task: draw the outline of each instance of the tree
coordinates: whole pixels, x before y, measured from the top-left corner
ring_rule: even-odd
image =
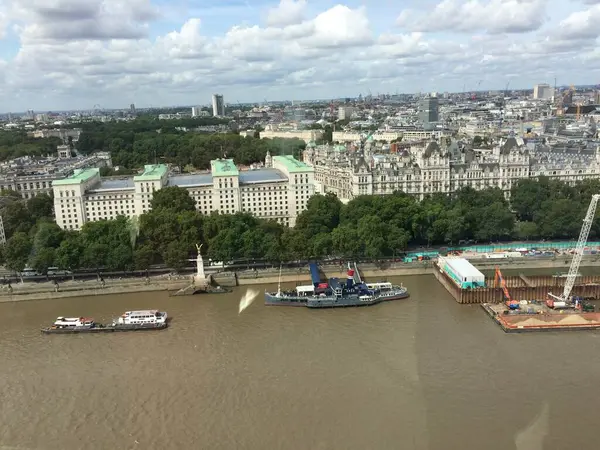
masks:
[[[130,245],[123,243],[121,243],[115,246],[114,246],[109,249],[107,261],[108,263],[108,267],[112,270],[122,270],[133,269],[134,265],[133,255],[133,251]]]
[[[34,250],[38,251],[44,248],[58,248],[65,238],[66,233],[56,223],[43,221],[38,223],[33,239]]]
[[[53,267],[55,263],[55,249],[53,248],[46,247],[37,251],[30,260],[30,264],[29,265],[39,273],[46,274],[49,267]]]
[[[538,229],[537,225],[533,222],[518,222],[516,225],[516,231],[518,239],[528,240],[534,238],[538,236]]]
[[[370,258],[378,258],[384,255],[387,249],[386,242],[387,228],[382,221],[381,218],[375,215],[370,215],[364,217],[359,220],[357,229],[359,238],[364,244],[364,255]]]
[[[540,177],[539,180],[527,179],[520,180],[511,188],[511,203],[512,207],[516,213],[519,220],[524,221],[531,221],[540,209],[543,202],[549,199],[552,195],[552,187],[550,181],[547,177]]]
[[[312,240],[312,252],[311,256],[317,259],[321,259],[325,257],[333,255],[333,242],[331,233],[318,233]]]
[[[13,234],[10,239],[7,240],[4,251],[5,260],[8,268],[17,272],[22,272],[26,265],[32,249],[32,242],[26,233],[22,232],[18,232]]]
[[[361,256],[363,252],[363,246],[357,229],[347,224],[346,225],[342,225],[333,230],[332,235],[332,241],[334,250],[336,255],[348,258],[355,258]]]
[[[168,244],[166,250],[164,257],[165,264],[170,268],[175,269],[176,271],[180,270],[188,265],[189,249],[184,245],[180,242],[176,241]]]
[[[583,217],[586,211],[579,204],[567,199],[561,199],[557,200],[548,200],[542,204],[537,222],[540,236],[551,239],[568,238],[573,238],[578,236],[580,230]]]
[[[54,200],[50,195],[46,194],[40,194],[32,198],[27,201],[27,209],[33,221],[36,221],[43,218],[53,220],[54,216],[53,208],[54,204]]]
[[[149,244],[144,244],[136,248],[134,252],[134,264],[137,269],[148,270],[154,262],[156,258],[156,253],[153,247]]]
[[[513,215],[506,206],[499,202],[495,202],[483,210],[476,234],[476,238],[482,240],[496,240],[509,238],[513,233],[515,224]]]
[[[127,217],[119,216],[116,220],[106,221],[89,222],[85,223],[79,235],[79,243],[83,249],[83,253],[81,263],[83,267],[92,268],[108,267],[114,270],[121,270],[131,266],[133,261],[132,240],[132,225]]]
[[[321,233],[328,233],[338,226],[340,219],[340,213],[342,208],[342,204],[335,194],[329,193],[325,195],[315,195],[310,198],[307,203],[307,208],[297,218],[296,228],[302,231],[308,240]]]
[[[56,249],[55,258],[55,265],[62,269],[75,270],[81,267],[83,249],[76,236],[78,235],[70,234],[61,242],[60,246]]]
[[[155,192],[151,201],[151,203],[153,210],[163,208],[179,212],[180,211],[195,211],[195,202],[189,195],[189,190],[176,186],[170,186],[161,189]]]
[[[34,221],[25,204],[21,201],[12,201],[5,205],[1,213],[6,236],[9,237],[18,232],[28,232],[33,225]]]

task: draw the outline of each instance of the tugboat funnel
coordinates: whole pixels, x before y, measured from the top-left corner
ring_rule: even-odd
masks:
[[[349,269],[347,273],[347,281],[346,285],[347,289],[351,289],[353,287],[354,283],[354,270],[350,269]]]

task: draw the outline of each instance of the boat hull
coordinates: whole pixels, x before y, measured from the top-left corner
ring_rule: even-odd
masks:
[[[168,327],[168,323],[162,323],[160,324],[139,324],[131,325],[119,324],[100,327],[84,328],[79,329],[75,328],[44,328],[40,330],[44,334],[72,334],[95,333],[109,333],[116,332],[139,331],[161,330]]]
[[[358,297],[336,298],[318,298],[312,299],[305,305],[309,308],[315,309],[328,308],[362,307],[375,305],[380,303],[408,298],[409,296],[408,292],[399,292],[396,294],[384,296],[380,296],[370,300],[362,300]]]
[[[380,295],[368,301],[362,300],[357,296],[341,297],[337,298],[333,296],[319,297],[285,296],[278,296],[274,294],[265,293],[265,305],[270,306],[301,306],[311,308],[326,308],[349,307],[357,307],[373,305],[384,302],[404,299],[409,297],[408,291],[404,290],[398,290],[397,292]]]
[[[307,297],[298,297],[278,296],[274,294],[265,293],[265,306],[287,306],[306,307]]]

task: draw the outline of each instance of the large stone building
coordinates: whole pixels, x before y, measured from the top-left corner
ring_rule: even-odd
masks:
[[[353,131],[332,132],[332,141],[341,143],[358,142],[365,138],[365,136],[369,136],[368,140],[378,142],[390,142],[400,140],[403,142],[412,141],[416,141],[435,138],[437,139],[452,135],[448,130],[426,130],[415,127],[404,127],[403,129],[390,131],[377,131],[369,135],[365,132]]]
[[[62,229],[80,229],[85,222],[116,218],[120,215],[131,217],[138,216],[151,210],[151,201],[154,192],[166,186],[178,186],[186,189],[195,202],[197,210],[206,215],[216,211],[227,214],[247,212],[261,218],[275,220],[285,225],[294,226],[298,215],[305,209],[309,198],[314,194],[314,169],[288,155],[271,157],[268,153],[263,169],[240,171],[230,159],[212,160],[210,173],[179,175],[170,175],[166,165],[146,165],[143,173],[135,177],[112,178],[101,178],[98,169],[79,170],[67,179],[58,180],[53,183],[56,222]]]
[[[304,153],[304,161],[315,168],[316,191],[320,193],[333,192],[344,202],[361,195],[381,195],[401,191],[422,199],[426,194],[441,193],[452,193],[467,185],[475,189],[494,187],[502,189],[507,197],[516,181],[523,178],[545,176],[571,183],[588,178],[600,178],[600,148],[594,152],[577,152],[567,153],[563,150],[551,150],[547,148],[529,148],[521,138],[509,137],[490,150],[476,150],[461,148],[456,142],[446,139],[412,144],[410,148],[394,154],[351,153],[340,147],[332,147],[330,153],[310,146]]]
[[[77,169],[108,167],[112,166],[111,158],[109,152],[100,152],[87,156],[76,157],[62,156],[64,146],[59,146],[58,150],[59,158],[39,158],[23,157],[4,162],[0,166],[0,190],[12,190],[18,192],[25,200],[40,194],[50,194],[52,190],[52,183],[57,180],[63,179],[70,176]]]
[[[268,138],[272,139],[276,138],[280,138],[291,139],[295,138],[303,140],[307,143],[312,141],[316,141],[322,139],[324,134],[324,130],[287,130],[273,129],[269,129],[260,132],[260,139]]]

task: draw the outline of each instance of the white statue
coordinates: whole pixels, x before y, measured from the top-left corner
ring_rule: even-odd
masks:
[[[197,265],[197,272],[196,276],[198,280],[203,280],[207,277],[205,277],[203,262],[203,259],[201,255],[201,248],[203,244],[197,245],[199,244],[196,244],[197,250],[197,257],[196,261]]]

